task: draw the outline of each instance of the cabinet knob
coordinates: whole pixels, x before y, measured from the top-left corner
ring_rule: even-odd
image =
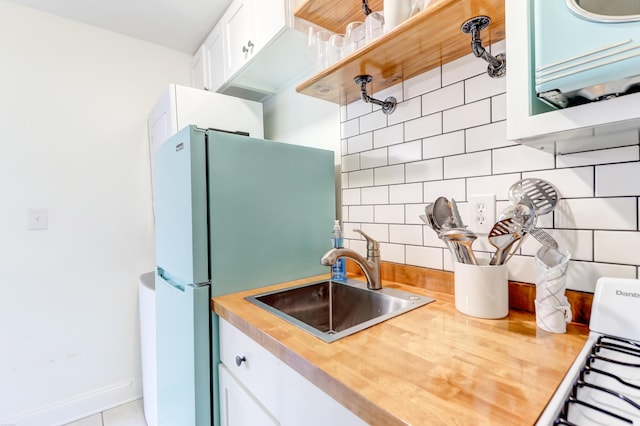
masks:
[[[248,45],[249,48],[253,48],[254,47],[254,43],[250,40],[249,40],[247,45]]]
[[[248,50],[247,46],[243,46],[242,48],[242,52],[244,53],[248,53],[249,52],[249,48]]]
[[[244,356],[239,356],[239,355],[235,357],[235,362],[237,366],[239,366],[244,362],[246,362],[246,357]]]

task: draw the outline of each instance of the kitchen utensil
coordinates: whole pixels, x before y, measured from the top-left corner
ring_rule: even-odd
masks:
[[[472,248],[472,244],[477,238],[476,234],[472,231],[464,228],[454,228],[442,231],[439,237],[446,242],[450,241],[454,243],[453,245],[459,254],[460,255],[455,257],[462,259],[461,263],[477,265],[478,263]]]
[[[510,200],[514,203],[518,203],[521,201],[529,201],[533,206],[537,215],[543,215],[551,212],[556,207],[559,197],[559,192],[552,184],[544,180],[537,178],[525,178],[514,183],[510,188],[508,194]]]
[[[498,220],[511,219],[515,230],[518,231],[519,237],[515,246],[512,251],[513,243],[507,251],[501,254],[502,258],[497,260],[506,263],[515,254],[523,242],[527,234],[534,228],[537,217],[534,207],[529,201],[522,200],[517,203],[510,205],[499,215]]]
[[[433,214],[433,203],[427,203],[425,207],[425,216],[427,220],[427,223],[438,235],[442,229],[439,225],[435,223],[435,220]]]
[[[539,242],[544,246],[550,248],[558,249],[558,244],[556,240],[548,233],[543,229],[534,227],[529,230],[529,234],[530,234]]]
[[[452,212],[454,218],[455,226],[458,228],[466,228],[462,219],[456,203],[455,199],[452,198],[450,203]]]
[[[495,247],[496,251],[490,261],[490,265],[500,265],[506,263],[506,256],[513,244],[522,239],[521,226],[515,224],[513,218],[510,217],[497,221],[494,225],[488,236],[489,243]]]
[[[433,215],[435,223],[442,229],[448,229],[457,227],[455,221],[449,200],[445,197],[438,197],[435,201],[433,205]]]

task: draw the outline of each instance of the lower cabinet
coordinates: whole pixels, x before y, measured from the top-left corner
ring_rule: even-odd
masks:
[[[219,366],[219,383],[220,413],[221,425],[247,426],[266,425],[277,425],[280,423],[255,398],[229,370],[221,363]]]
[[[322,426],[332,424],[344,426],[366,425],[365,422],[253,340],[225,320],[220,318],[220,345],[221,363],[219,367],[219,392],[221,415],[221,425],[226,426],[261,425]]]

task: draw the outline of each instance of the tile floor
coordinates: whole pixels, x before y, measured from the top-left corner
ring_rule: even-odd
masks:
[[[144,416],[142,399],[139,399],[105,411],[65,425],[66,426],[147,426]]]

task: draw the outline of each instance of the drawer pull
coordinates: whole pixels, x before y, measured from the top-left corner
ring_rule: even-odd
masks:
[[[238,367],[244,362],[246,362],[246,357],[242,356],[236,356],[235,358],[235,362]]]

